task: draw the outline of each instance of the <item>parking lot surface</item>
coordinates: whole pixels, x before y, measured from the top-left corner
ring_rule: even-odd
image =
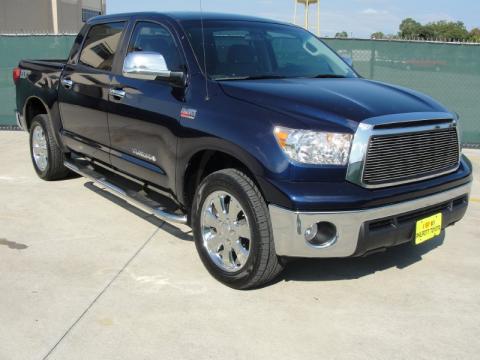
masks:
[[[47,183],[37,178],[30,163],[27,134],[20,132],[0,132],[0,360],[33,359],[83,360],[103,359],[353,359],[479,359],[480,348],[480,151],[468,151],[475,164],[475,182],[469,211],[464,221],[448,229],[445,236],[418,247],[402,246],[367,258],[351,259],[301,260],[291,263],[277,282],[261,289],[242,292],[227,288],[210,277],[197,256],[189,228],[168,225],[126,204],[81,178]]]

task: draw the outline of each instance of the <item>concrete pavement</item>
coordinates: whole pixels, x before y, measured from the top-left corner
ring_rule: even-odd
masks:
[[[476,359],[480,352],[480,179],[480,151],[471,151],[471,157],[476,163],[476,181],[469,211],[465,220],[448,230],[445,237],[418,247],[402,246],[368,258],[335,260],[303,260],[291,263],[277,283],[259,290],[242,292],[229,289],[212,279],[202,265],[196,253],[189,228],[172,226],[155,219],[96,188],[80,177],[48,184],[37,178],[30,163],[27,133],[0,132],[0,360],[35,359],[103,359],[319,359]]]

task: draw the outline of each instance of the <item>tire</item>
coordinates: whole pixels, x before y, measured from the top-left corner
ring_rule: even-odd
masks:
[[[43,114],[33,117],[30,129],[30,153],[33,166],[38,176],[42,179],[48,181],[58,180],[66,178],[69,174],[69,170],[64,165],[65,155],[54,140],[53,135],[48,124],[48,116]],[[46,154],[46,161],[44,158]]]
[[[192,207],[192,225],[196,247],[202,262],[212,276],[227,286],[237,289],[246,289],[257,288],[271,281],[283,270],[283,266],[275,252],[272,228],[269,215],[268,208],[259,190],[251,179],[243,173],[235,169],[227,169],[213,173],[205,178],[197,188]],[[224,204],[228,211],[220,211],[216,210],[215,202],[220,207]],[[230,220],[226,220],[220,224],[220,217],[230,216]],[[219,238],[226,239],[224,244],[217,246],[220,242]],[[229,247],[234,251],[228,252]],[[215,226],[211,227],[212,222]]]

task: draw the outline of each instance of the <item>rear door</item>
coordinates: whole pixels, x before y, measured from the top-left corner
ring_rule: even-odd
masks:
[[[109,153],[110,141],[108,131],[108,120],[107,116],[110,86],[112,77],[111,72],[113,67],[115,56],[121,42],[122,36],[127,22],[115,22],[92,25],[88,32],[84,41],[82,50],[76,63],[68,64],[64,70],[59,88],[59,103],[64,131],[63,135],[67,146],[74,150],[109,163]]]
[[[134,79],[123,76],[120,69],[112,79],[112,89],[119,92],[119,96],[110,95],[110,107],[108,116],[111,144],[111,164],[119,169],[155,184],[166,191],[174,188],[177,138],[180,126],[179,119],[181,110],[184,103],[185,90],[176,88],[164,81]],[[174,32],[166,24],[148,21],[137,21],[133,26],[132,34],[125,53],[142,51],[155,52],[163,55],[170,71],[186,71],[185,61],[182,55]]]

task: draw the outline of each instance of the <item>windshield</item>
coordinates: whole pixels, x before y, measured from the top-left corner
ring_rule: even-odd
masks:
[[[298,27],[265,22],[235,21],[205,21],[204,27],[206,62],[206,66],[209,77],[214,80],[234,80],[264,78],[288,78],[305,77],[309,78],[332,77],[356,77],[354,71],[334,52],[316,37],[310,33]],[[204,51],[202,45],[202,30],[200,21],[190,21],[183,24],[200,64],[204,69]]]

